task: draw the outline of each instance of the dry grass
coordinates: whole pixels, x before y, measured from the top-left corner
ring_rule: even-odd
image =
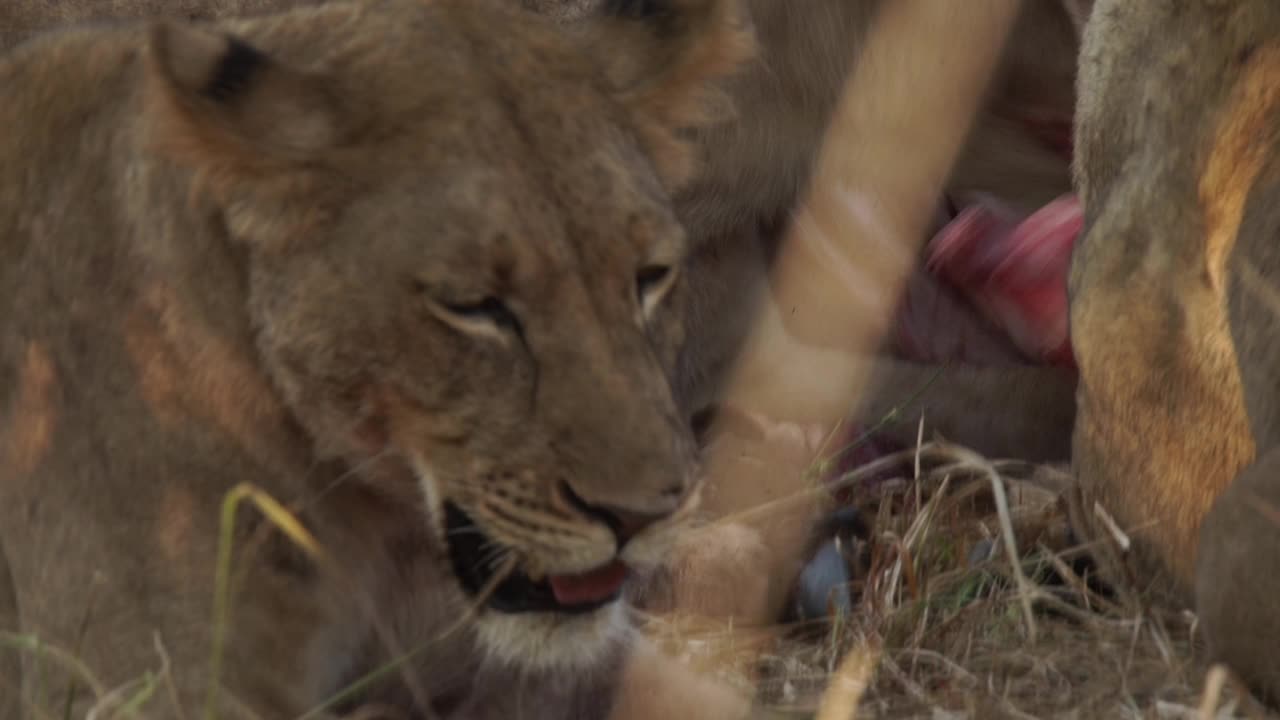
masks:
[[[790,718],[850,719],[849,705],[856,702],[858,718],[1248,718],[1265,716],[1222,671],[1208,669],[1192,613],[1151,605],[1135,587],[1104,587],[1091,576],[1085,547],[1074,546],[1067,524],[1065,495],[1073,481],[1060,468],[990,460],[945,442],[931,442],[834,479],[854,491],[853,503],[864,510],[872,532],[849,553],[857,601],[854,612],[831,620],[746,630],[685,618],[648,618],[648,626],[669,650],[757,692],[762,702]]]
[[[849,487],[873,530],[849,551],[858,601],[854,612],[825,621],[748,629],[718,626],[689,618],[646,618],[649,628],[667,648],[697,666],[718,668],[725,679],[756,691],[762,702],[783,717],[847,720],[851,718],[1103,718],[1214,719],[1264,717],[1263,712],[1219,669],[1205,666],[1192,613],[1153,606],[1134,587],[1099,587],[1082,561],[1089,549],[1071,545],[1063,497],[1072,479],[1059,468],[985,459],[963,448],[938,441],[881,459],[831,480],[832,487]],[[125,717],[165,691],[164,667],[129,687],[100,692],[105,717]],[[69,656],[58,655],[75,674],[89,675]],[[0,644],[26,645],[11,635]],[[53,648],[16,648],[48,654]]]

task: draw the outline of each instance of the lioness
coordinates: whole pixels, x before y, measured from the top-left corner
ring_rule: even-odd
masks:
[[[1280,306],[1277,302],[1280,158],[1274,151],[1280,134],[1280,7],[1268,0],[1172,3],[1099,0],[1086,30],[1082,60],[1077,139],[1079,184],[1086,210],[1086,229],[1073,258],[1070,292],[1073,341],[1081,375],[1072,461],[1084,493],[1073,522],[1094,537],[1131,542],[1135,576],[1184,601],[1193,597],[1212,650],[1274,700],[1280,700],[1280,666],[1274,650],[1280,638],[1280,473],[1276,451],[1280,430]]]
[[[174,24],[67,30],[29,41],[0,60],[0,456],[0,629],[11,631],[0,653],[0,717],[43,716],[130,700],[126,682],[163,670],[148,712],[167,718],[205,708],[221,717],[297,718],[404,651],[416,653],[395,682],[373,683],[325,710],[380,702],[414,717],[601,718],[610,709],[629,638],[619,594],[631,573],[656,563],[696,497],[692,441],[664,374],[681,337],[668,305],[683,292],[684,236],[667,199],[691,168],[680,132],[713,118],[713,82],[750,54],[751,36],[732,0],[619,3],[584,37],[570,37],[495,0],[362,0],[223,25],[215,29]],[[286,505],[302,524],[289,536],[250,510],[236,514],[224,609],[215,602],[220,502],[241,483]],[[737,698],[682,703],[651,695],[700,719],[741,711]],[[54,669],[69,656],[94,677]],[[664,668],[651,664],[631,673],[651,682]],[[18,656],[13,632],[39,642]],[[645,698],[624,697],[622,707],[641,715]]]

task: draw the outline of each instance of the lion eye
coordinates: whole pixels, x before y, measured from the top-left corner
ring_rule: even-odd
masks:
[[[471,334],[485,334],[500,340],[507,340],[512,333],[524,342],[523,328],[518,316],[509,306],[496,296],[487,295],[470,302],[460,302],[443,299],[450,296],[458,297],[457,291],[437,286],[418,278],[409,278],[408,287],[431,315],[460,331]]]
[[[636,281],[637,297],[646,313],[661,299],[661,295],[669,288],[674,274],[671,266],[665,265],[648,265],[641,268],[636,275]]]
[[[522,328],[518,318],[501,300],[492,296],[488,296],[478,301],[471,303],[442,303],[442,307],[449,313],[464,321],[471,322],[487,322],[520,335]]]

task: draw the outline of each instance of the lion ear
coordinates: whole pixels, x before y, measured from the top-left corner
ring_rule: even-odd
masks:
[[[236,37],[211,33],[188,25],[158,22],[150,26],[148,54],[149,106],[156,140],[162,151],[191,166],[207,180],[230,182],[249,176],[264,176],[295,168],[313,153],[338,143],[342,122],[336,103],[320,78],[292,69]]]
[[[647,150],[668,190],[675,190],[685,182],[693,170],[693,156],[687,141],[681,138],[687,131],[731,118],[732,105],[717,82],[733,73],[756,52],[755,40],[742,0],[608,0],[601,22],[603,32],[592,33],[596,43],[591,55],[602,60],[620,101],[629,109]]]

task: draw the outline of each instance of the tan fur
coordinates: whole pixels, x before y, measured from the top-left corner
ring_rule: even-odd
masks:
[[[1274,649],[1280,637],[1280,552],[1280,466],[1277,462],[1280,332],[1274,285],[1280,274],[1278,194],[1280,171],[1280,8],[1264,0],[1173,4],[1098,1],[1085,32],[1077,139],[1077,174],[1086,209],[1086,232],[1074,255],[1071,282],[1072,335],[1082,375],[1072,460],[1082,491],[1072,522],[1093,539],[1114,540],[1094,505],[1102,506],[1134,542],[1131,552],[1106,568],[1166,591],[1179,603],[1193,599],[1212,652],[1275,702],[1280,696]]]
[[[57,380],[47,348],[41,343],[33,341],[27,344],[25,356],[18,378],[16,397],[5,423],[5,445],[0,460],[23,474],[32,472],[44,458],[50,449],[57,418],[57,408],[52,398],[57,386]]]
[[[1080,182],[1087,210],[1087,232],[1076,251],[1071,280],[1071,323],[1081,380],[1073,460],[1084,494],[1074,522],[1093,537],[1107,538],[1094,506],[1099,503],[1135,541],[1135,567],[1139,577],[1161,576],[1185,599],[1193,581],[1199,524],[1216,496],[1254,455],[1238,361],[1228,325],[1228,284],[1223,279],[1246,200],[1264,160],[1257,140],[1273,122],[1274,67],[1263,48],[1246,65],[1237,63],[1227,44],[1181,56],[1174,54],[1213,45],[1182,23],[1195,23],[1194,13],[1139,12],[1100,2],[1086,34],[1078,137]],[[1154,74],[1143,85],[1159,92],[1157,114],[1145,123],[1124,114],[1147,94],[1121,62],[1152,66]],[[1148,48],[1143,37],[1155,21],[1173,33],[1168,44]],[[1202,109],[1173,126],[1170,120],[1191,105]],[[1193,72],[1192,83],[1179,74]]]
[[[335,711],[381,702],[422,717],[605,717],[617,684],[683,674],[678,666],[643,653],[627,659],[629,636],[618,602],[583,615],[499,613],[463,590],[447,556],[446,503],[466,513],[483,529],[496,560],[535,576],[580,573],[620,558],[642,570],[660,561],[696,499],[692,439],[666,380],[682,333],[671,303],[686,289],[679,272],[687,245],[668,200],[688,164],[680,136],[720,107],[711,84],[750,52],[751,40],[731,0],[673,0],[657,17],[601,17],[579,38],[489,0],[343,2],[205,29],[176,25],[73,29],[28,41],[0,63],[0,409],[0,628],[74,653],[97,677],[79,689],[36,651],[0,654],[4,718],[84,713],[115,689],[166,662],[165,687],[144,710],[159,717],[198,714],[216,680],[219,717],[297,717],[401,652],[419,651],[412,663]],[[249,507],[238,512],[224,662],[214,678],[214,579],[220,502],[240,482],[283,502],[318,543],[319,556],[296,545]],[[718,690],[700,702],[694,678],[681,678],[688,717],[743,717],[747,704]],[[227,31],[266,55],[236,51]],[[616,61],[600,60],[602,47],[628,48]],[[637,717],[634,698],[619,705],[619,718]]]
[[[24,0],[10,0],[0,5],[0,52],[47,28],[84,23],[160,17],[185,20],[203,20],[252,16],[294,8],[318,5],[326,0]]]

